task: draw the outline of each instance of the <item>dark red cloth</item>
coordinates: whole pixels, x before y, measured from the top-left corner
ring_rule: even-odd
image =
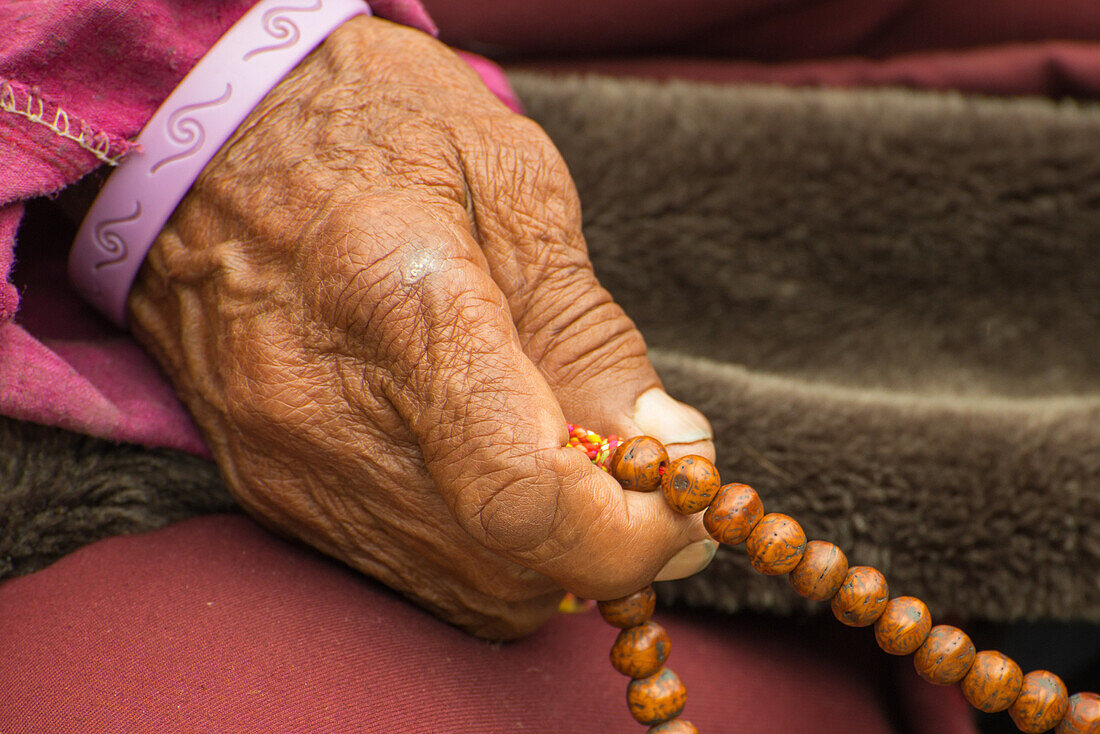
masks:
[[[1055,39],[1089,41],[1100,39],[1100,5],[1093,0],[1059,0],[1055,3],[1032,0],[746,0],[680,0],[672,5],[665,0],[423,0],[423,4],[438,24],[442,39],[492,49],[498,54],[553,56],[667,52],[771,61],[850,56],[880,57],[939,49],[959,49]]]
[[[277,539],[242,516],[200,518],[148,534],[105,540],[80,550],[43,571],[0,583],[0,732],[312,732],[478,732],[640,732],[625,706],[625,679],[610,668],[607,653],[616,633],[594,613],[559,616],[531,638],[502,646],[476,640],[433,619],[371,581],[311,551]],[[709,734],[743,732],[973,734],[968,711],[954,688],[935,688],[916,679],[907,660],[894,660],[876,651],[870,630],[851,630],[835,623],[658,614],[673,639],[670,666],[681,675],[690,691],[685,715]],[[918,718],[905,713],[919,704]]]
[[[1100,4],[1090,0],[1065,0],[1054,3],[1016,0],[686,0],[676,3],[673,13],[665,0],[562,0],[515,3],[510,0],[424,0],[447,40],[488,53],[526,68],[707,81],[843,86],[891,85],[995,94],[1030,94],[1100,98]]]
[[[511,67],[555,73],[591,73],[662,80],[677,79],[718,83],[751,83],[796,86],[861,87],[890,86],[998,95],[1035,95],[1057,97],[1100,98],[1100,44],[1051,42],[951,51],[940,51],[902,55],[881,59],[847,57],[778,63],[679,56],[622,57],[542,60],[527,60],[513,63]]]

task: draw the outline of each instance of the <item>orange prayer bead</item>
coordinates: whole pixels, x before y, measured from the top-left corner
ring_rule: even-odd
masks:
[[[888,601],[889,591],[885,578],[877,569],[867,566],[857,566],[849,569],[839,590],[832,598],[831,605],[833,612],[837,619],[848,626],[859,627],[867,626],[875,622],[884,611]]]
[[[987,713],[1002,711],[1012,705],[1019,693],[1022,683],[1022,672],[1018,665],[1010,658],[997,651],[986,650],[977,653],[968,673],[962,680],[960,687],[965,698],[976,708]]]
[[[1082,692],[1073,695],[1069,698],[1067,710],[1062,720],[1055,729],[1055,734],[1100,734],[1100,697],[1096,693]]]
[[[763,505],[756,491],[746,484],[733,483],[721,487],[704,514],[704,524],[708,532],[717,542],[728,545],[735,545],[744,541],[763,516]]]
[[[1034,670],[1023,677],[1019,694],[1009,709],[1009,714],[1019,730],[1028,734],[1040,734],[1053,728],[1063,719],[1068,707],[1068,691],[1060,677],[1051,672],[1043,670]]]
[[[719,490],[720,483],[719,474],[713,463],[704,457],[696,455],[688,455],[674,461],[669,466],[662,479],[661,488],[668,503],[673,509],[682,514],[692,514],[706,508]]]
[[[889,654],[898,655],[907,655],[917,650],[926,640],[931,628],[931,617],[927,606],[919,599],[909,596],[901,596],[890,600],[882,614],[875,622],[875,636],[880,648]]]
[[[643,678],[652,675],[661,669],[670,651],[670,640],[666,631],[657,623],[650,621],[641,625],[625,629],[620,632],[610,652],[611,663],[617,671],[633,678]]]
[[[686,690],[679,678],[672,670],[665,668],[651,676],[631,681],[627,688],[627,702],[631,713],[638,722],[650,726],[666,722],[678,716],[682,711],[686,702]]]
[[[848,570],[848,560],[839,547],[829,541],[813,540],[806,544],[800,563],[790,572],[789,583],[800,595],[815,601],[825,601],[833,597],[841,586]]]
[[[677,718],[653,727],[647,729],[647,734],[699,734],[699,730],[687,720]]]
[[[928,682],[940,685],[949,685],[959,682],[966,674],[974,660],[976,653],[975,646],[967,634],[957,627],[946,625],[938,625],[931,629],[927,639],[917,651],[914,657],[914,666],[918,674]]]
[[[665,446],[655,438],[648,436],[638,436],[625,441],[617,448],[610,461],[609,471],[625,490],[648,492],[660,489],[663,473],[668,468],[669,458]]]
[[[599,610],[604,620],[615,627],[624,628],[634,627],[645,623],[652,615],[655,609],[656,596],[652,588],[648,586],[642,590],[616,600],[602,601],[598,603]]]
[[[779,575],[787,573],[794,569],[800,561],[806,546],[806,536],[800,524],[789,516],[778,513],[769,513],[762,518],[752,530],[745,542],[746,551],[753,568],[759,572],[768,575]]]

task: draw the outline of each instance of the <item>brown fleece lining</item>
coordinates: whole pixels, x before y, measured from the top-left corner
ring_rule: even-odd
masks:
[[[838,542],[854,563],[871,563],[886,572],[894,592],[922,596],[935,612],[1004,621],[1035,617],[1100,621],[1100,109],[1035,100],[994,100],[902,91],[824,91],[558,78],[516,73],[513,81],[530,114],[546,128],[571,166],[584,206],[585,227],[598,275],[643,330],[670,393],[700,407],[714,423],[722,476],[757,486],[769,509],[795,515],[810,534]],[[7,420],[0,424],[0,576],[29,572],[85,542],[231,506],[211,466],[193,458],[112,444]],[[723,549],[706,574],[666,586],[664,597],[725,610],[747,607],[785,612],[803,606],[784,581],[750,574],[739,549]]]
[[[756,486],[769,508],[797,516],[811,535],[839,543],[853,562],[874,564],[886,572],[895,592],[919,595],[937,612],[1004,620],[1038,617],[1100,619],[1100,109],[1038,100],[994,100],[901,91],[802,90],[523,76],[512,77],[530,115],[542,124],[570,164],[584,207],[585,229],[598,275],[641,328],[670,393],[703,409],[714,424],[721,474]],[[742,549],[723,549],[706,574],[668,586],[664,597],[729,610],[743,607],[787,610],[803,605],[785,582],[748,573]]]

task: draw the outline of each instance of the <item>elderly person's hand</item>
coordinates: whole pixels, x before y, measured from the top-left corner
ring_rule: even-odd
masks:
[[[630,435],[647,432],[676,444],[674,453],[713,453],[705,418],[661,392],[639,332],[594,278],[581,232],[578,201],[565,165],[539,127],[500,104],[456,55],[422,33],[363,16],[344,25],[269,94],[205,170],[158,238],[128,303],[133,330],[165,367],[204,432],[233,494],[258,518],[391,585],[455,624],[482,636],[511,637],[532,630],[552,613],[564,588],[586,597],[614,598],[642,587],[660,572],[673,578],[699,570],[712,552],[699,517],[677,517],[658,494],[629,493],[566,444],[566,419],[602,431]]]

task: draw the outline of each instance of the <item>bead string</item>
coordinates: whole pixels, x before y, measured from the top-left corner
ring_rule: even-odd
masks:
[[[716,467],[703,456],[691,455],[670,462],[666,448],[653,437],[639,436],[624,441],[614,436],[604,437],[570,423],[568,445],[580,449],[599,467],[612,474],[627,491],[660,491],[675,511],[688,515],[705,510],[704,523],[711,536],[724,546],[744,543],[752,568],[766,575],[787,575],[790,584],[800,595],[816,601],[828,601],[837,620],[851,627],[873,626],[877,642],[885,652],[895,655],[912,655],[917,674],[935,685],[959,684],[964,697],[978,710],[990,713],[1007,710],[1019,730],[1031,734],[1055,730],[1055,734],[1100,734],[1100,696],[1093,692],[1069,694],[1063,681],[1051,671],[1036,670],[1024,675],[1017,663],[997,650],[977,651],[967,633],[951,625],[932,626],[930,611],[922,601],[909,595],[891,598],[884,574],[870,566],[850,566],[844,552],[830,541],[808,540],[800,524],[788,515],[765,512],[757,492],[743,483],[721,485]],[[646,734],[698,734],[698,728],[680,717],[686,702],[686,688],[676,674],[664,665],[670,650],[669,634],[651,619],[657,601],[652,586],[622,598],[597,604],[605,621],[621,630],[609,654],[614,668],[632,679],[627,687],[627,704],[636,721],[650,727]]]

